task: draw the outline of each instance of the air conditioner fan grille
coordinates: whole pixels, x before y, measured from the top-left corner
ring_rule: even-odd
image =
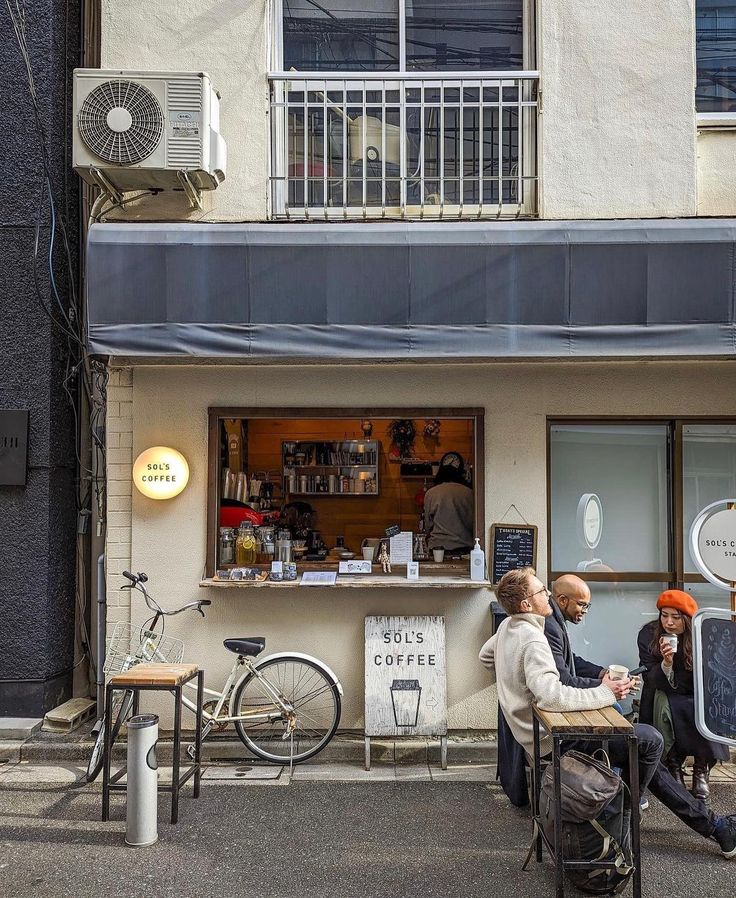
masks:
[[[78,116],[78,129],[81,138],[90,151],[104,161],[119,165],[130,165],[146,159],[158,146],[163,132],[164,120],[160,104],[152,92],[143,85],[127,80],[118,79],[105,82],[94,88],[82,103]],[[111,119],[118,127],[111,127]]]

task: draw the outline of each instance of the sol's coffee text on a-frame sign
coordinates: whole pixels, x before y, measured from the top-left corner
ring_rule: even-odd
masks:
[[[365,736],[425,735],[430,736],[445,736],[447,731],[445,640],[444,617],[438,616],[402,617],[373,616],[365,618]]]
[[[537,534],[538,528],[534,525],[517,525],[497,523],[491,526],[490,535],[490,560],[489,569],[491,573],[491,582],[495,586],[509,570],[524,567],[536,567],[537,541]]]

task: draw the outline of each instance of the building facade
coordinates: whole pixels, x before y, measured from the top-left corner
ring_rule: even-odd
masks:
[[[76,380],[69,381],[68,337],[60,325],[50,322],[48,308],[59,323],[71,306],[72,282],[79,259],[79,183],[69,170],[71,95],[71,71],[80,61],[79,4],[52,2],[25,4],[29,64],[35,74],[38,108],[34,109],[21,50],[6,10],[0,18],[0,64],[4,73],[3,104],[8,124],[3,145],[5,173],[0,191],[0,250],[3,260],[0,278],[0,341],[2,345],[0,368],[0,519],[2,523],[2,559],[0,563],[0,631],[3,635],[0,657],[0,717],[38,717],[72,696],[75,662],[85,653],[79,644],[75,647],[77,497],[78,472],[75,460],[76,423],[64,382],[76,392]],[[70,247],[69,266],[60,262],[63,252],[58,219],[63,216]],[[55,241],[48,197],[52,192],[57,214]],[[47,258],[52,255],[55,280],[52,286]]]
[[[346,690],[343,726],[360,728],[363,714],[363,619],[368,614],[442,614],[446,620],[449,725],[461,729],[494,726],[494,699],[475,657],[490,628],[489,588],[439,588],[429,575],[420,588],[226,589],[213,585],[226,474],[233,462],[220,438],[233,420],[252,457],[243,472],[271,474],[277,497],[317,494],[319,488],[287,489],[290,444],[360,441],[363,421],[441,421],[440,440],[417,438],[411,458],[430,462],[449,449],[457,421],[471,422],[465,458],[472,461],[477,533],[486,548],[492,523],[531,523],[538,527],[537,566],[543,578],[575,569],[594,584],[595,609],[575,634],[579,649],[605,664],[632,660],[637,629],[652,616],[657,593],[668,584],[683,585],[708,604],[729,602],[699,577],[687,550],[688,521],[707,503],[736,493],[734,254],[736,250],[735,105],[724,59],[736,54],[726,25],[736,14],[734,4],[685,0],[607,9],[604,21],[598,4],[509,0],[444,4],[406,0],[253,2],[234,6],[211,3],[102,3],[101,66],[110,70],[208,72],[220,95],[220,129],[228,145],[227,177],[194,211],[182,190],[143,196],[90,227],[87,268],[91,348],[109,359],[107,549],[109,617],[141,622],[145,610],[117,589],[123,569],[145,570],[163,604],[177,605],[205,593],[214,602],[207,620],[177,618],[171,627],[215,679],[229,663],[220,641],[249,631],[266,634],[270,646],[318,654],[339,673]],[[415,530],[413,474],[386,454],[377,497],[321,498],[321,530],[337,538],[330,514],[359,517],[396,487],[399,504],[364,524],[363,537],[381,536],[380,522]],[[187,457],[191,476],[186,491],[164,503],[142,496],[132,485],[132,464],[141,451],[155,445],[173,446]],[[602,509],[593,539],[579,516],[580,502],[595,494]],[[278,421],[280,445],[267,451],[267,421]],[[301,425],[320,420],[323,436]]]

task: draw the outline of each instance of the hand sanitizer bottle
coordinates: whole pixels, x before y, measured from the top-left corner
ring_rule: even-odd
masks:
[[[475,544],[470,554],[470,579],[473,581],[483,581],[485,578],[485,554],[483,550],[480,546],[479,538],[475,538]]]

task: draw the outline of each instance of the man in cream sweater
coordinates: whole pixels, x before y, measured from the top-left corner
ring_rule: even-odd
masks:
[[[478,657],[491,672],[492,682],[496,683],[500,706],[514,736],[531,758],[533,754],[532,703],[547,711],[584,711],[610,706],[627,695],[636,684],[630,679],[613,681],[604,673],[600,685],[592,688],[579,688],[563,685],[544,632],[545,618],[553,612],[548,601],[550,594],[530,567],[507,572],[500,582],[495,593],[509,617],[502,621],[497,632],[483,647]],[[718,816],[679,785],[660,762],[663,746],[662,736],[650,726],[638,724],[635,728],[639,750],[639,777],[642,790],[647,788],[688,826],[705,837],[716,839],[725,858],[736,858],[736,815]],[[613,738],[609,743],[611,762],[626,771],[629,758],[625,740]],[[578,740],[563,744],[563,752],[572,749],[590,753],[599,745],[590,741]],[[551,739],[546,735],[540,747],[543,755],[551,752]]]

